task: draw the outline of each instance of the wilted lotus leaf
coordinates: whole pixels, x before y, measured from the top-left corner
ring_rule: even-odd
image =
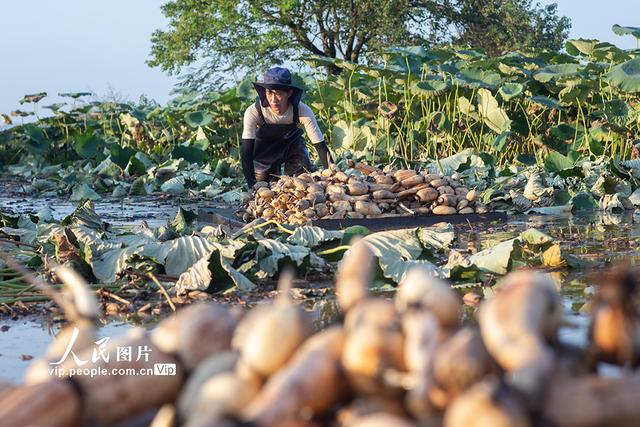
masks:
[[[70,92],[68,93],[58,93],[58,96],[63,97],[69,97],[75,99],[80,98],[78,97],[89,96],[93,94],[90,92]]]
[[[19,110],[13,110],[15,111],[11,111],[10,115],[14,117],[26,117],[34,115],[34,113],[32,112],[26,112]]]
[[[40,101],[42,99],[47,96],[47,92],[41,92],[39,93],[26,95],[20,100],[20,104],[27,103],[36,103]]]

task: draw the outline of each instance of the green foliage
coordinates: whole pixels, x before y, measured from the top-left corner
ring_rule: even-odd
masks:
[[[387,47],[403,43],[434,45],[442,43],[468,44],[485,51],[494,56],[509,50],[535,48],[557,51],[562,47],[570,26],[568,18],[558,16],[556,4],[542,7],[529,0],[455,0],[449,1],[363,0],[356,2],[325,0],[301,1],[297,0],[217,1],[171,0],[161,7],[169,22],[168,29],[156,30],[152,36],[151,58],[147,63],[173,73],[183,71],[186,66],[196,62],[203,64],[194,72],[187,73],[186,84],[215,83],[216,72],[232,69],[241,73],[281,63],[287,58],[311,54],[358,63],[368,54],[369,62],[379,63]],[[337,74],[337,67],[332,63],[324,63],[328,70]]]
[[[315,55],[304,58],[313,71],[295,76],[306,89],[304,102],[311,106],[336,159],[363,159],[373,164],[413,167],[436,162],[437,167],[461,171],[484,165],[494,174],[493,168],[516,162],[522,165],[545,164],[562,177],[578,177],[577,165],[562,167],[563,159],[578,152],[578,158],[594,161],[601,157],[629,159],[633,142],[640,139],[637,58],[635,51],[623,51],[603,42],[582,39],[567,42],[567,54],[550,54],[544,51],[513,52],[493,58],[478,49],[448,47],[429,50],[420,46],[396,46],[385,49],[381,63],[365,65],[339,59]],[[0,132],[0,162],[13,167],[11,172],[33,180],[33,191],[50,191],[59,187],[70,193],[78,182],[91,179],[92,188],[100,193],[111,192],[121,197],[127,194],[147,194],[160,189],[180,196],[195,188],[204,192],[214,179],[225,187],[237,176],[238,147],[244,110],[255,100],[251,77],[225,90],[200,93],[183,89],[164,107],[145,100],[131,104],[74,101],[74,105],[50,105],[53,115],[31,123],[19,124]],[[239,200],[239,192],[225,192],[225,200]],[[216,196],[225,191],[210,187],[205,194]],[[193,177],[191,168],[200,168],[207,172]],[[325,73],[326,67],[337,70],[337,74]],[[453,166],[443,158],[456,159]],[[67,96],[81,98],[83,92]]]

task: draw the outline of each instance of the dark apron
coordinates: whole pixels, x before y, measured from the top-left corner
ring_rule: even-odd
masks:
[[[265,120],[258,100],[256,106],[260,119],[256,133],[253,156],[256,181],[268,181],[282,174],[281,167],[284,163],[284,175],[297,175],[307,171],[314,171],[315,167],[311,163],[304,139],[304,131],[299,126],[299,118],[298,105],[293,105],[293,124],[268,124]]]

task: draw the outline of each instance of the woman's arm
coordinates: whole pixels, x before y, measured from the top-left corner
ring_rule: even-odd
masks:
[[[243,174],[250,188],[255,184],[256,180],[253,159],[254,146],[255,142],[256,130],[258,123],[258,113],[254,104],[247,108],[244,114],[242,139],[241,142],[241,161]]]
[[[306,133],[312,143],[318,154],[320,161],[324,168],[328,168],[330,163],[333,163],[333,159],[316,120],[314,113],[307,105],[301,102],[299,105],[300,122],[305,128]]]
[[[328,168],[330,163],[333,163],[333,159],[327,145],[324,140],[320,142],[313,144],[316,150],[321,163],[324,169]]]
[[[255,139],[244,139],[243,137],[241,144],[241,161],[243,174],[250,188],[255,184],[256,180],[255,176],[255,172],[253,160],[253,155]]]

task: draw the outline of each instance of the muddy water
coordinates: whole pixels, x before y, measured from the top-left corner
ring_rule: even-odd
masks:
[[[572,255],[585,262],[584,266],[571,270],[559,270],[551,273],[556,280],[561,294],[568,325],[561,330],[560,338],[565,341],[580,345],[585,343],[588,324],[588,318],[585,307],[596,273],[612,262],[626,260],[636,263],[640,260],[638,249],[640,242],[640,224],[634,223],[631,216],[596,215],[533,216],[512,216],[507,222],[458,225],[455,247],[460,250],[467,250],[470,240],[480,250],[516,236],[527,228],[536,228],[549,234],[561,243],[563,251]],[[18,382],[31,361],[23,355],[36,356],[43,354],[58,329],[47,317],[32,317],[13,321],[0,319],[0,331],[7,327],[6,331],[0,333],[0,378]],[[178,205],[175,201],[137,198],[114,206],[113,202],[96,202],[96,211],[107,221],[117,225],[128,225],[144,220],[152,226],[161,225],[174,216]],[[301,292],[297,297],[314,316],[316,327],[321,328],[332,322],[337,317],[337,308],[328,283],[311,284],[314,292]],[[0,199],[0,208],[9,208],[15,212],[33,212],[46,205],[52,208],[61,217],[73,211],[74,205],[70,203],[57,203],[53,206],[46,201]],[[117,337],[132,326],[121,321],[108,324],[102,328],[102,336]],[[482,287],[472,290],[482,293]]]
[[[179,206],[192,209],[197,208],[197,204],[187,199],[160,199],[156,196],[137,196],[133,198],[113,199],[105,199],[94,201],[94,210],[99,214],[101,219],[114,225],[132,225],[137,224],[144,220],[151,227],[163,226],[176,215]],[[18,213],[36,213],[44,207],[48,207],[53,211],[54,219],[61,219],[70,214],[76,209],[77,203],[65,201],[55,198],[13,198],[0,196],[0,211]]]

